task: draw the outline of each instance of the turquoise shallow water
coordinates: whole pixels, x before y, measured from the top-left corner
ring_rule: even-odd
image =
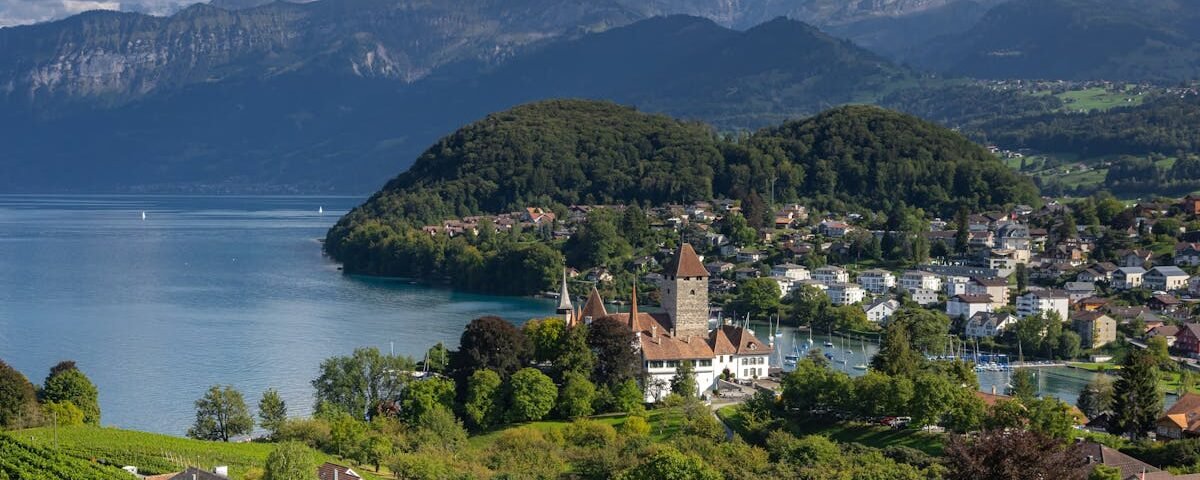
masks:
[[[38,383],[58,360],[73,359],[99,385],[104,424],[182,436],[193,419],[193,402],[211,384],[231,384],[243,392],[252,406],[266,387],[278,388],[294,416],[310,412],[312,405],[311,381],[321,360],[366,345],[418,357],[437,340],[455,345],[462,327],[473,318],[492,313],[518,322],[554,312],[550,301],[465,294],[397,281],[346,276],[321,254],[318,241],[341,214],[362,200],[346,197],[52,196],[0,196],[0,357]]]

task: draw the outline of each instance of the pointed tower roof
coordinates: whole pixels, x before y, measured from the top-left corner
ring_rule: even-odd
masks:
[[[573,308],[571,303],[569,291],[567,285],[567,272],[565,267],[563,271],[561,287],[559,294],[559,300],[557,308],[557,313],[563,314],[573,312]]]
[[[635,329],[638,324],[638,319],[639,311],[638,313],[637,295],[636,282],[632,289],[631,308],[628,316],[630,329]]]
[[[589,317],[593,319],[598,319],[608,315],[602,299],[597,289],[593,287],[578,317],[580,319],[585,319]]]
[[[677,251],[671,263],[666,270],[669,276],[674,277],[709,277],[709,273],[702,264],[700,259],[693,248],[689,243],[683,243]]]

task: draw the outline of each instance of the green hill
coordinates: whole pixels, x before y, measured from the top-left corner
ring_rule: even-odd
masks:
[[[443,258],[446,248],[415,229],[452,217],[513,211],[529,206],[687,202],[717,198],[742,198],[774,182],[777,201],[802,201],[816,208],[890,212],[899,207],[921,208],[930,213],[948,215],[962,205],[976,210],[1037,201],[1036,189],[979,146],[949,130],[911,116],[869,106],[842,106],[806,120],[791,122],[738,139],[719,137],[703,124],[678,121],[605,102],[578,100],[551,100],[524,105],[489,116],[438,141],[419,157],[412,168],[389,182],[382,190],[341,219],[327,234],[325,249],[350,272],[403,276],[456,275],[451,267],[406,261],[406,257]],[[423,249],[404,250],[417,242]]]

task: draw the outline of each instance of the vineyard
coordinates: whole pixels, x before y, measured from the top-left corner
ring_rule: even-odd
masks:
[[[0,480],[128,480],[131,475],[117,468],[102,465],[69,455],[57,453],[47,449],[22,443],[7,435],[0,434]]]
[[[57,450],[86,464],[90,461],[118,467],[128,465],[138,467],[141,474],[156,474],[176,472],[190,466],[211,470],[215,465],[229,466],[230,476],[233,480],[240,480],[250,467],[262,468],[274,445],[267,443],[229,443],[202,441],[144,432],[86,426],[73,427],[60,427],[57,432]],[[52,429],[41,428],[10,432],[20,443],[41,448],[43,452],[55,446],[55,435]],[[34,480],[42,477],[13,477]],[[110,477],[77,477],[83,479]],[[46,478],[77,478],[72,476]],[[118,477],[127,480],[128,476]],[[0,475],[0,480],[7,480]]]

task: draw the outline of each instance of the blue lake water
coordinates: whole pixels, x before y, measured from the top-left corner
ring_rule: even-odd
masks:
[[[313,378],[322,359],[368,345],[417,357],[439,340],[453,346],[467,321],[491,313],[517,322],[553,313],[552,301],[475,295],[395,281],[349,277],[322,255],[318,240],[339,216],[363,199],[342,197],[50,196],[0,196],[0,358],[39,384],[51,366],[63,359],[75,360],[99,387],[104,424],[182,436],[194,418],[193,402],[212,384],[229,384],[241,390],[253,407],[264,388],[278,388],[294,416],[311,412]]]

